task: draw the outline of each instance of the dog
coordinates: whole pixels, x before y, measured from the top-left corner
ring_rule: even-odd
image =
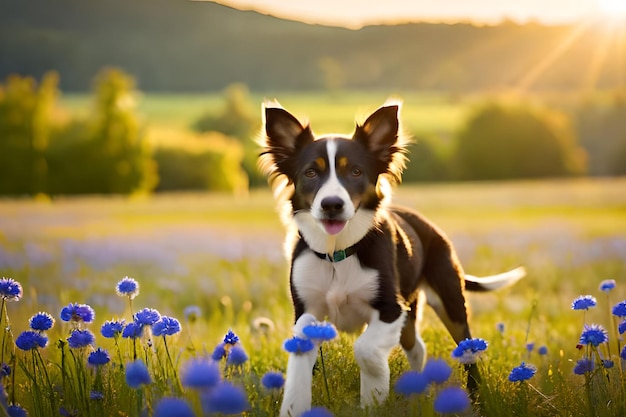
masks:
[[[295,315],[294,335],[305,338],[301,330],[313,321],[328,320],[340,331],[361,332],[354,345],[354,355],[360,370],[360,398],[362,408],[383,402],[389,393],[390,375],[388,356],[394,346],[401,344],[412,370],[422,370],[426,357],[426,347],[418,332],[424,303],[432,307],[457,344],[467,338],[471,338],[464,291],[491,291],[511,284],[525,275],[522,267],[492,277],[478,278],[465,274],[451,243],[443,232],[418,212],[390,204],[392,186],[401,182],[401,175],[405,166],[408,141],[401,131],[399,116],[401,101],[390,101],[375,111],[349,136],[333,134],[316,137],[309,124],[304,125],[276,102],[266,102],[263,106],[264,131],[261,135],[262,149],[259,162],[273,188],[287,207],[287,221],[293,228],[288,253],[290,260],[290,287]],[[280,416],[298,417],[311,407],[312,372],[317,356],[317,349],[303,353],[290,353]],[[468,389],[475,390],[480,379],[476,365],[466,365],[468,369]]]

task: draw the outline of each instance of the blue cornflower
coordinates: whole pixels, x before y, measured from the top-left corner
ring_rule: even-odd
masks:
[[[535,366],[522,362],[520,366],[513,368],[511,372],[508,377],[509,381],[514,382],[518,382],[525,381],[533,377],[537,370]]]
[[[90,353],[88,357],[88,361],[89,365],[96,366],[96,367],[104,365],[110,362],[110,356],[106,350],[99,347],[94,351]]]
[[[116,292],[119,296],[123,296],[128,297],[132,300],[139,294],[139,285],[137,281],[127,276],[121,280],[117,283],[116,288]]]
[[[6,363],[2,363],[0,366],[0,382],[1,380],[1,379],[10,375],[11,373],[11,369],[10,365]],[[1,398],[1,394],[0,396]]]
[[[211,356],[211,358],[215,361],[219,361],[224,357],[226,356],[225,343],[221,342],[215,348]]]
[[[90,397],[89,395],[90,400],[96,401],[100,401],[104,399],[104,393],[103,393],[99,391],[92,390],[91,392],[90,390]]]
[[[285,380],[283,374],[279,372],[268,372],[262,376],[261,382],[264,387],[268,389],[279,389],[284,386]]]
[[[626,360],[626,347],[625,345],[620,353],[620,355],[621,359]]]
[[[227,360],[227,364],[233,366],[243,365],[248,359],[248,355],[240,344],[235,344],[237,345],[232,346],[228,354]]]
[[[298,354],[307,352],[311,350],[315,347],[312,341],[308,339],[305,339],[297,337],[290,338],[292,339],[287,339],[284,343],[283,347],[287,352],[294,353]]]
[[[470,402],[466,391],[458,387],[447,387],[440,391],[434,402],[434,410],[439,413],[445,414],[452,413],[460,413],[467,409],[470,405]]]
[[[301,417],[333,417],[333,415],[327,408],[323,407],[315,407],[301,414]]]
[[[48,341],[48,337],[36,331],[29,330],[21,333],[15,340],[16,346],[20,349],[25,351],[33,349],[42,348],[46,347]]]
[[[574,373],[578,375],[585,375],[583,374],[590,373],[594,368],[594,363],[592,360],[585,358],[578,360],[573,370]]]
[[[201,310],[198,306],[192,305],[193,306],[189,306],[184,309],[184,316],[186,320],[190,323],[195,323],[197,320],[201,315]]]
[[[626,332],[626,320],[625,320],[620,323],[619,322],[618,329],[619,333],[622,334],[625,332]]]
[[[95,312],[90,306],[86,304],[71,303],[62,309],[60,316],[63,321],[70,322],[68,321],[91,323],[95,318]]]
[[[223,341],[225,344],[229,344],[233,345],[239,342],[240,339],[239,338],[233,331],[229,329],[229,330],[225,336]]]
[[[428,381],[437,384],[441,384],[448,380],[452,372],[451,368],[444,360],[440,359],[432,359],[427,362],[422,372]]]
[[[616,304],[612,309],[612,314],[618,317],[626,317],[626,300],[625,300]]]
[[[95,336],[91,331],[87,330],[83,330],[75,329],[71,333],[67,340],[70,348],[82,348],[91,345],[95,342]]]
[[[133,362],[126,363],[125,377],[127,385],[135,389],[140,388],[141,385],[146,385],[151,383],[152,381],[146,365],[142,360],[138,359]]]
[[[106,321],[101,327],[101,334],[106,338],[113,338],[117,337],[122,334],[125,326],[125,320],[114,320]]]
[[[548,349],[545,345],[540,347],[539,347],[538,351],[539,355],[546,355],[548,353]]]
[[[173,335],[180,332],[181,330],[180,322],[176,319],[171,317],[166,316],[162,316],[161,319],[152,325],[152,331],[154,336],[160,336]]]
[[[9,406],[8,405],[7,410],[6,410],[9,417],[28,417],[28,412],[22,407],[18,404],[13,404]]]
[[[614,367],[614,361],[606,359],[604,360],[602,360],[603,367],[606,369],[609,369]]]
[[[596,347],[600,344],[608,341],[608,333],[601,325],[594,324],[590,325],[584,325],[584,329],[580,337],[580,344],[590,344],[595,347]]]
[[[466,339],[460,342],[457,347],[453,350],[452,355],[453,358],[464,364],[475,363],[481,353],[487,349],[488,343],[484,339],[478,338],[473,339]]]
[[[582,295],[578,297],[572,302],[571,308],[574,310],[588,310],[588,309],[596,306],[597,303],[596,298],[590,295],[586,295],[582,296]]]
[[[194,417],[195,415],[193,410],[189,403],[184,400],[180,398],[168,397],[163,397],[157,404],[154,409],[152,416],[155,417]]]
[[[22,287],[20,283],[11,278],[5,278],[3,277],[0,281],[0,298],[1,298],[7,301],[19,301],[23,295],[23,291]]]
[[[304,335],[311,339],[322,341],[328,341],[334,339],[337,335],[337,331],[335,327],[330,323],[326,322],[315,322],[311,324],[306,326],[302,330]]]
[[[599,286],[599,289],[604,292],[609,292],[616,287],[616,281],[613,279],[608,279],[602,281]]]
[[[529,353],[533,351],[534,349],[535,343],[533,342],[528,342],[530,343],[526,343],[526,349]]]
[[[505,328],[505,324],[502,322],[500,322],[496,324],[496,328],[499,333],[504,333]]]
[[[143,333],[144,325],[136,321],[132,321],[134,322],[127,323],[122,332],[122,337],[124,338],[128,338],[135,339],[141,337]]]
[[[245,392],[239,387],[232,385],[229,383],[221,383],[208,392],[204,392],[201,398],[202,407],[205,412],[210,413],[237,414],[241,413],[249,408],[249,406]]]
[[[42,331],[46,331],[52,328],[54,324],[55,320],[51,315],[45,312],[39,312],[30,318],[29,322],[31,330]]]
[[[217,363],[201,358],[196,358],[186,362],[181,371],[180,379],[183,386],[196,389],[204,389],[213,387],[220,381],[221,375],[219,367]]]
[[[148,325],[150,326],[157,322],[161,317],[160,313],[155,309],[148,308],[144,308],[135,314],[135,321],[136,321],[143,325]]]
[[[407,396],[409,396],[412,394],[422,394],[429,385],[429,381],[426,376],[422,373],[414,371],[407,371],[400,376],[397,380],[394,387],[395,391],[400,394]]]

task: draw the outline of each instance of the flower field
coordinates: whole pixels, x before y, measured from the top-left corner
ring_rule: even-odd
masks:
[[[247,196],[172,194],[132,199],[91,197],[50,201],[8,200],[0,201],[1,392],[0,416],[184,416],[222,415],[277,416],[288,352],[320,348],[313,378],[313,416],[335,415],[428,416],[448,414],[498,416],[626,416],[626,365],[623,334],[626,330],[626,192],[626,179],[400,186],[395,201],[419,209],[449,234],[467,271],[474,275],[489,274],[524,265],[529,275],[516,285],[496,293],[469,295],[473,337],[457,347],[430,310],[425,315],[422,331],[430,359],[422,373],[411,372],[400,348],[391,354],[392,393],[385,402],[368,411],[360,411],[358,370],[351,347],[356,335],[338,334],[323,320],[305,332],[307,338],[294,339],[282,239],[284,230],[269,192],[255,192]],[[483,376],[477,404],[470,406],[462,363],[475,360]]]

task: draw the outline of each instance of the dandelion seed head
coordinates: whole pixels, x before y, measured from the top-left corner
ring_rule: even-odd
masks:
[[[71,333],[67,340],[68,344],[70,348],[83,348],[93,344],[95,341],[95,337],[93,333],[88,330],[84,330],[74,329]]]
[[[213,387],[220,381],[221,375],[219,367],[216,363],[205,358],[196,358],[188,361],[182,366],[180,379],[183,386],[185,387],[197,389],[205,389]]]
[[[110,356],[106,350],[99,347],[94,351],[90,352],[88,356],[88,364],[97,367],[102,366],[110,362]]]
[[[48,341],[48,337],[44,335],[37,331],[28,330],[23,332],[16,338],[15,343],[18,348],[22,350],[26,351],[39,348],[43,348],[47,346]]]
[[[128,386],[135,389],[139,388],[143,385],[149,385],[152,381],[146,365],[142,360],[138,359],[133,362],[126,363],[125,378],[126,382]]]
[[[414,371],[407,371],[402,374],[397,380],[395,384],[394,389],[396,392],[405,396],[409,396],[413,394],[420,394],[424,392],[428,386],[429,382],[426,376],[422,373]]]
[[[588,295],[581,295],[575,299],[572,303],[571,308],[574,310],[590,310],[588,309],[594,307],[598,304],[594,296]]]
[[[163,397],[157,404],[154,409],[153,417],[194,417],[195,415],[193,410],[191,406],[184,400],[180,398],[168,397]]]
[[[31,329],[38,331],[46,331],[52,328],[55,322],[54,318],[49,314],[45,312],[39,312],[30,318],[29,323]]]
[[[422,372],[428,381],[433,383],[440,384],[446,382],[451,375],[452,371],[451,367],[442,359],[431,359],[426,363]]]
[[[448,387],[441,390],[435,400],[433,405],[436,412],[444,414],[460,413],[466,410],[471,405],[466,391],[458,387]]]
[[[3,277],[0,281],[0,298],[1,298],[7,301],[19,301],[23,295],[23,291],[22,287],[20,283],[11,278],[7,278]]]
[[[116,286],[116,293],[120,296],[129,297],[132,301],[139,293],[139,286],[138,282],[134,279],[127,276],[119,281]]]
[[[584,325],[584,329],[580,337],[580,343],[584,345],[591,345],[596,347],[600,344],[608,341],[608,333],[601,325],[595,324],[589,325]]]
[[[238,414],[241,413],[249,408],[249,404],[245,393],[241,388],[225,382],[218,385],[211,390],[203,393],[201,396],[201,401],[203,410],[208,413]]]
[[[283,374],[279,372],[268,372],[263,375],[261,381],[262,385],[266,388],[271,390],[272,389],[279,389],[284,386],[285,380]]]
[[[201,308],[195,305],[192,305],[187,307],[184,310],[184,316],[186,321],[190,323],[195,323],[201,316]]]
[[[274,322],[270,319],[266,317],[256,317],[252,322],[252,328],[256,331],[260,333],[269,334],[275,330],[275,326]]]
[[[616,287],[616,281],[613,279],[608,279],[602,281],[599,286],[599,289],[604,292],[608,293],[609,292]]]
[[[509,382],[519,382],[528,380],[534,376],[537,370],[537,368],[533,365],[522,362],[520,366],[513,368],[511,372],[508,377]]]
[[[290,338],[292,339],[287,339],[284,343],[283,347],[286,351],[290,353],[294,353],[298,354],[305,353],[315,348],[314,344],[311,340],[297,337]]]
[[[145,308],[135,313],[135,321],[139,322],[140,324],[145,325],[151,326],[162,318],[160,314],[156,309]]]
[[[101,334],[106,338],[112,338],[117,337],[122,334],[125,326],[125,320],[114,320],[106,321],[101,327]]]
[[[180,322],[176,319],[171,317],[166,316],[162,316],[161,319],[152,325],[152,331],[154,336],[170,336],[180,332],[181,330]]]

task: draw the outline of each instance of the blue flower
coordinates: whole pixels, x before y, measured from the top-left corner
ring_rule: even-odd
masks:
[[[7,407],[7,413],[9,417],[28,417],[28,413],[27,412],[24,408],[17,404],[13,404]]]
[[[161,319],[152,325],[152,331],[155,336],[160,336],[173,335],[180,332],[181,330],[180,322],[176,319],[171,317],[166,316],[162,316]]]
[[[588,309],[596,306],[597,302],[594,296],[588,295],[583,296],[581,295],[572,302],[571,308],[574,310],[588,310]]]
[[[75,329],[71,333],[67,340],[70,348],[82,348],[91,345],[95,342],[95,336],[91,331],[87,330],[82,330]]]
[[[236,366],[244,364],[248,360],[248,356],[243,348],[240,344],[235,344],[237,345],[232,346],[228,353],[227,364],[232,366]]]
[[[445,414],[452,413],[460,413],[467,409],[470,405],[470,402],[466,391],[458,387],[447,387],[440,391],[434,402],[434,410],[439,413]]]
[[[287,352],[294,353],[298,354],[303,353],[310,351],[315,347],[312,341],[308,339],[305,339],[297,337],[292,338],[285,341],[283,347]]]
[[[119,336],[123,332],[125,325],[125,320],[114,320],[106,321],[101,327],[101,334],[106,338],[114,338]]]
[[[626,347],[625,345],[620,353],[620,355],[621,359],[626,360]]]
[[[11,278],[5,278],[3,277],[0,281],[0,298],[1,298],[7,301],[19,301],[23,294],[23,292],[21,284]]]
[[[21,333],[15,340],[16,346],[20,349],[25,351],[40,348],[45,348],[48,342],[48,337],[36,331],[29,330]]]
[[[229,330],[225,336],[223,341],[225,344],[229,344],[233,345],[239,342],[240,339],[239,338],[236,334],[234,334],[232,330],[229,329]]]
[[[1,379],[10,375],[11,373],[11,366],[6,363],[2,363],[0,366],[0,382],[1,380]],[[1,394],[0,396],[1,398]]]
[[[427,362],[422,372],[428,381],[437,384],[441,384],[448,380],[452,372],[451,368],[444,360],[440,359],[432,359]]]
[[[429,385],[429,381],[425,375],[421,373],[414,371],[407,371],[400,376],[396,382],[394,388],[397,393],[407,396],[409,396],[412,394],[422,394]]]
[[[337,335],[337,331],[335,327],[330,323],[326,322],[313,322],[315,323],[306,326],[301,330],[309,339],[313,339],[321,341],[328,341],[334,339]]]
[[[214,387],[220,380],[221,375],[218,365],[214,362],[200,358],[196,358],[186,362],[181,371],[180,379],[183,386],[196,389],[204,389]]]
[[[522,362],[520,366],[513,368],[511,372],[508,377],[508,380],[512,382],[518,382],[525,381],[533,377],[537,370],[535,366]]]
[[[184,316],[186,320],[190,323],[194,323],[201,315],[201,310],[198,306],[192,305],[193,306],[189,306],[184,309]]]
[[[584,329],[580,337],[580,344],[590,344],[595,347],[596,347],[600,344],[608,341],[608,333],[601,325],[594,324],[590,325],[584,325]]]
[[[333,417],[333,415],[329,410],[324,407],[315,407],[301,414],[301,417]]]
[[[622,333],[626,332],[626,320],[625,320],[620,323],[619,322],[618,328],[619,334],[624,334]]]
[[[625,300],[616,304],[612,309],[612,314],[618,317],[626,317],[626,300]]]
[[[481,353],[487,349],[488,343],[484,339],[478,338],[473,339],[466,339],[460,342],[457,347],[453,350],[452,355],[453,358],[464,364],[475,363]]]
[[[135,321],[136,321],[143,325],[148,325],[150,326],[160,320],[161,316],[159,312],[155,309],[145,308],[135,314]]]
[[[614,361],[610,360],[602,360],[603,367],[606,369],[609,369],[614,367]]]
[[[191,406],[184,400],[179,398],[167,397],[163,397],[157,404],[154,409],[152,416],[155,417],[194,417],[195,415],[193,410]]]
[[[599,289],[604,292],[609,292],[616,287],[616,281],[613,279],[608,279],[602,281],[599,286]]]
[[[585,358],[578,360],[573,370],[574,373],[578,375],[585,375],[583,374],[590,373],[594,368],[594,363],[592,360]]]
[[[533,351],[535,344],[534,342],[528,342],[530,343],[526,343],[526,349],[529,353]]]
[[[136,321],[135,321],[128,323],[124,328],[122,332],[122,337],[124,338],[128,338],[135,339],[142,336],[144,327],[143,324],[140,323]]]
[[[117,283],[116,288],[116,293],[120,296],[127,296],[131,300],[135,298],[139,293],[139,285],[136,280],[127,276],[121,280]]]
[[[95,311],[88,305],[75,303],[71,303],[62,309],[60,316],[63,321],[70,322],[68,321],[91,323],[95,318]]]
[[[90,392],[90,400],[96,401],[100,401],[104,399],[104,395],[102,392],[93,390],[91,391]]]
[[[539,347],[538,351],[539,355],[546,355],[548,353],[548,349],[545,345],[540,347]]]
[[[279,372],[268,372],[262,376],[261,382],[264,387],[268,389],[279,389],[284,386],[285,380],[283,374]]]
[[[217,345],[214,350],[211,356],[211,358],[215,361],[219,361],[224,357],[226,356],[225,344],[222,342]]]
[[[496,324],[496,328],[499,333],[504,333],[505,328],[505,324],[502,322],[500,322]]]
[[[201,398],[202,407],[205,412],[210,413],[237,414],[241,413],[249,408],[249,406],[245,392],[240,388],[228,383],[222,383],[207,392],[204,392]]]
[[[138,359],[133,362],[126,363],[125,378],[126,382],[128,386],[135,389],[140,388],[141,385],[146,385],[152,382],[148,369],[145,363],[139,359]]]
[[[52,328],[54,324],[55,320],[50,314],[43,312],[39,312],[30,318],[29,322],[31,330],[42,331],[46,331]]]
[[[89,364],[96,367],[104,365],[110,362],[110,356],[106,350],[99,347],[94,351],[89,354],[88,359]]]

